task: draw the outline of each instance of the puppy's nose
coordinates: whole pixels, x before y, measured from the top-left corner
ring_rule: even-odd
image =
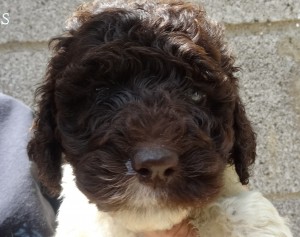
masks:
[[[157,178],[161,180],[166,181],[173,177],[178,167],[178,155],[173,151],[163,148],[157,147],[152,148],[143,148],[138,150],[133,158],[132,164],[135,171],[143,178],[149,180],[153,180],[157,179]]]

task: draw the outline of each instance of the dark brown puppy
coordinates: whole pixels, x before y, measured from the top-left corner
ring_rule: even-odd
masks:
[[[60,192],[61,166],[64,160],[72,165],[76,178],[77,186],[100,210],[115,211],[126,207],[130,201],[128,189],[136,183],[153,187],[153,194],[163,206],[174,207],[190,207],[202,205],[212,200],[221,189],[223,173],[227,164],[233,164],[242,183],[247,184],[249,176],[248,168],[255,160],[255,136],[246,115],[238,93],[238,81],[234,74],[238,70],[223,40],[222,29],[219,25],[208,20],[202,8],[176,1],[154,3],[134,4],[130,2],[112,1],[110,6],[92,14],[89,10],[92,5],[86,5],[76,12],[76,21],[66,34],[51,41],[54,49],[54,55],[50,61],[45,79],[38,91],[38,109],[34,127],[34,134],[28,148],[30,158],[37,163],[41,180],[51,193],[56,194]],[[131,196],[136,190],[131,190]]]

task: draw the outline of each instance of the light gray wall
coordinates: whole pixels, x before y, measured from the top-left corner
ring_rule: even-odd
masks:
[[[225,23],[227,38],[230,46],[237,56],[237,64],[243,69],[239,74],[241,81],[241,94],[246,104],[246,108],[258,135],[258,156],[251,183],[251,188],[259,188],[277,206],[281,214],[288,217],[291,221],[294,235],[300,237],[300,115],[300,0],[244,0],[194,0],[205,4],[209,17]],[[49,38],[62,32],[64,21],[81,0],[23,0],[1,0],[0,5],[0,21],[2,13],[10,12],[10,23],[6,25],[0,25],[0,91],[20,99],[30,106],[32,106],[35,84],[41,80],[50,54],[47,48],[47,42]]]

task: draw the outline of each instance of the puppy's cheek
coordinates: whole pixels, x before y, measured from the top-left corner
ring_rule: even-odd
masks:
[[[103,182],[103,180],[99,180],[87,175],[85,179],[81,177],[76,179],[77,186],[82,193],[88,198],[90,202],[96,204],[99,210],[107,212],[116,211],[122,207],[126,205],[127,201],[122,187],[115,188],[111,188],[116,184],[108,182]]]
[[[128,178],[123,175],[126,168],[122,166],[121,162],[114,161],[112,156],[111,158],[109,154],[100,151],[96,151],[84,157],[81,162],[78,163],[75,168],[74,171],[76,179],[76,183],[81,192],[84,193],[91,202],[96,204],[103,211],[114,211],[125,205],[127,199],[125,195],[125,191],[127,186]]]
[[[223,173],[225,169],[226,165],[226,161],[217,152],[213,151],[209,151],[204,153],[200,149],[200,154],[196,153],[189,155],[183,158],[187,161],[183,164],[182,173],[182,178],[183,182],[180,183],[181,192],[177,192],[176,197],[186,198],[200,203],[205,202],[218,194],[223,184]],[[184,193],[184,195],[181,194]]]

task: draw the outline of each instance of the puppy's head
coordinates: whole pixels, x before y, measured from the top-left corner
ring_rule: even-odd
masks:
[[[101,210],[114,213],[131,210],[146,210],[150,206],[158,206],[169,209],[187,209],[207,203],[217,195],[222,185],[222,175],[227,164],[234,164],[242,184],[248,183],[248,166],[254,162],[255,154],[255,137],[238,94],[238,82],[234,74],[238,69],[233,65],[235,59],[228,53],[222,38],[222,29],[218,24],[208,21],[202,8],[180,2],[168,2],[137,4],[115,1],[110,6],[96,2],[80,7],[69,23],[69,30],[67,34],[52,41],[54,45],[54,55],[50,61],[45,80],[37,92],[39,96],[37,116],[34,127],[34,134],[28,148],[30,158],[38,164],[41,181],[54,194],[60,192],[61,165],[64,160],[72,165],[76,177],[77,187]]]

